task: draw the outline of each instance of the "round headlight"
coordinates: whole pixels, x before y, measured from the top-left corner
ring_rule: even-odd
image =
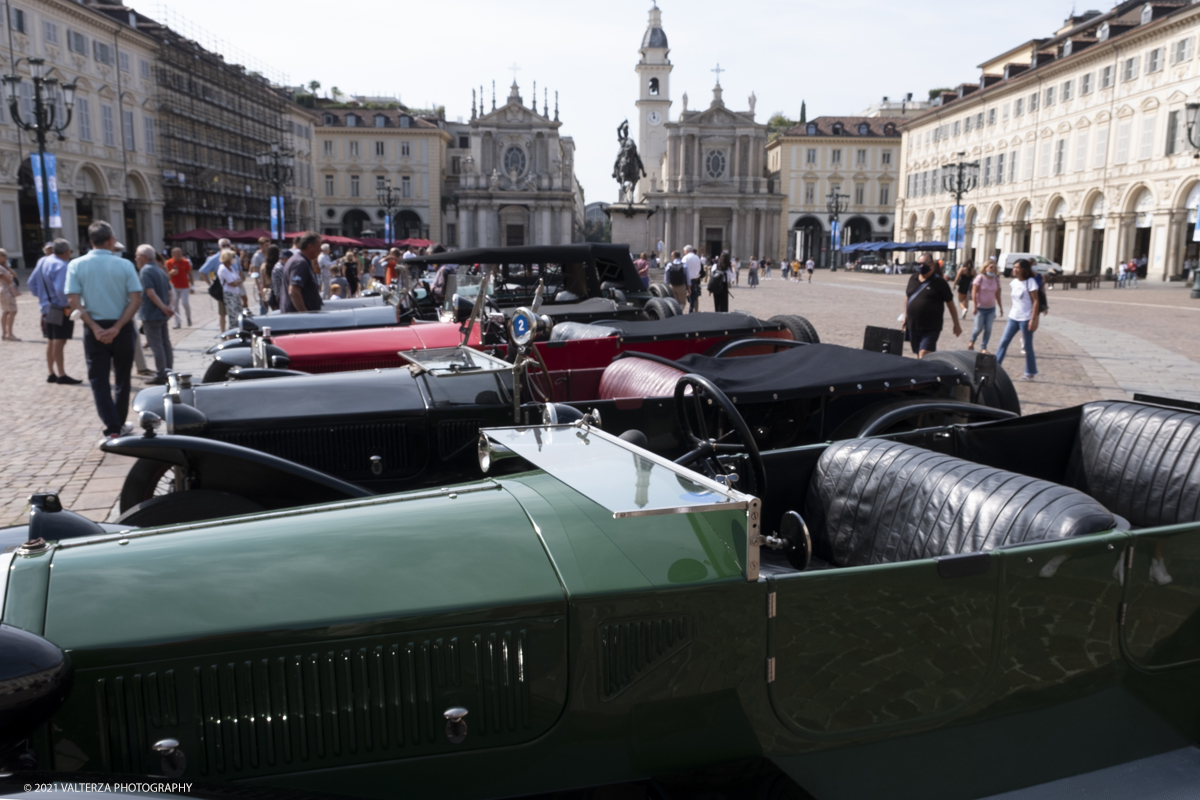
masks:
[[[478,440],[477,450],[478,456],[478,461],[482,472],[486,474],[489,470],[491,465],[491,447],[489,442],[487,436],[481,433]]]
[[[519,308],[514,313],[509,323],[509,335],[512,342],[520,347],[524,347],[531,343],[536,333],[537,325],[535,316],[531,310],[526,308]]]

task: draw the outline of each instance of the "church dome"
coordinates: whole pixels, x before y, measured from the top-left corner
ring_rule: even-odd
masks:
[[[667,48],[668,44],[667,37],[664,31],[659,27],[651,27],[646,30],[641,45],[642,48]]]

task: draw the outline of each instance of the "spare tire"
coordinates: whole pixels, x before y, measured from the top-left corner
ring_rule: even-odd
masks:
[[[806,342],[810,344],[821,343],[814,326],[806,318],[796,315],[777,315],[770,318],[768,322],[783,325],[792,335],[793,340]]]
[[[979,398],[980,404],[995,408],[1000,408],[1019,415],[1021,412],[1019,399],[1014,385],[1002,366],[997,365],[995,384],[984,388]],[[973,385],[976,379],[975,368],[977,352],[963,350],[936,351],[925,356],[925,360],[934,360],[952,365],[968,376]]]
[[[190,490],[157,496],[137,504],[120,515],[115,522],[141,528],[202,521],[253,513],[264,510],[260,504],[241,496],[229,493],[209,490]]]
[[[651,320],[662,320],[676,315],[675,309],[671,305],[667,303],[665,298],[656,298],[649,299],[643,307],[643,311],[647,318]]]
[[[648,289],[652,296],[665,298],[672,297],[672,293],[665,283],[657,282],[655,283],[651,283]]]
[[[672,310],[674,315],[684,315],[684,309],[674,297],[668,296],[662,298]]]

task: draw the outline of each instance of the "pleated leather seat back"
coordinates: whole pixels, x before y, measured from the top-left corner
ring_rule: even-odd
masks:
[[[833,443],[820,458],[810,485],[806,510],[817,556],[842,567],[886,563],[989,550],[1002,545],[1065,538],[1112,530],[1117,522],[1104,506],[1076,489],[947,456],[914,446],[875,439],[859,439]]]
[[[1075,474],[1070,482],[1093,497],[1137,528],[1200,521],[1200,413],[1115,401],[1106,401],[1084,405],[1080,422],[1078,461],[1071,469]]]

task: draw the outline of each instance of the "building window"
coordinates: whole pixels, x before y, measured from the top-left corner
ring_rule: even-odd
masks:
[[[1114,162],[1117,164],[1124,164],[1128,161],[1131,126],[1131,122],[1124,122],[1118,125],[1116,149]]]
[[[983,165],[981,182],[983,186],[991,186],[992,178],[993,158],[989,156],[983,159]]]
[[[355,157],[359,156],[359,141],[351,141],[348,143],[349,149],[349,156]]]
[[[879,197],[879,205],[885,207],[889,205],[890,201],[890,184],[880,184]]]
[[[152,155],[156,154],[154,119],[149,116],[143,116],[144,128],[144,149],[147,154]]]
[[[1018,149],[1014,149],[1009,156],[1009,160],[1007,181],[1011,183],[1016,181],[1018,176],[1019,157],[1020,153]]]
[[[325,193],[326,196],[333,196],[335,192],[335,175],[324,175]]]
[[[333,142],[330,140],[323,140],[322,144],[323,146],[323,155],[332,157],[334,155]]]
[[[952,126],[952,135],[957,138],[961,133],[961,121],[956,120]]]
[[[1093,89],[1093,73],[1087,73],[1080,78],[1080,95],[1087,95],[1091,93]]]
[[[11,29],[15,32],[26,34],[26,22],[25,13],[22,9],[11,8],[10,23]]]
[[[1140,21],[1143,25],[1147,24],[1153,20],[1153,8],[1149,2],[1142,8]]]
[[[68,45],[68,49],[76,54],[87,55],[87,39],[83,34],[73,31],[68,30],[67,35]]]
[[[1005,103],[1002,109],[1002,119],[1007,122],[1010,116],[1011,103]]]
[[[1055,104],[1056,96],[1056,91],[1054,87],[1050,87],[1045,90],[1043,106],[1046,107],[1050,107]]]
[[[411,118],[407,116],[401,116],[399,119],[401,129],[402,128],[407,128],[411,127]]]
[[[833,149],[831,152],[831,163],[836,165],[841,163],[841,159],[842,151],[839,149]]]
[[[382,114],[378,114],[374,116],[375,127],[380,128],[386,127],[387,121],[387,117]]]
[[[48,21],[44,21],[43,29],[44,31],[44,39],[47,44],[58,44],[58,33],[57,26],[55,23]]]
[[[806,164],[817,164],[817,149],[813,148],[808,148],[806,152]]]
[[[1140,56],[1134,56],[1125,60],[1122,69],[1122,81],[1127,82],[1136,79],[1138,75]]]
[[[350,193],[351,197],[359,197],[361,193],[360,190],[360,176],[356,175],[350,175]]]
[[[149,61],[142,59],[139,62],[139,71],[141,79],[149,81],[151,78],[151,66]]]
[[[657,96],[659,93],[659,80],[656,76],[649,79],[649,94],[652,96]]]
[[[385,156],[385,143],[382,141],[375,141],[375,156]]]
[[[1042,142],[1039,155],[1038,170],[1038,176],[1042,178],[1048,177],[1050,173],[1051,161],[1053,153],[1052,149],[1053,143],[1048,140]]]
[[[1147,56],[1147,73],[1154,73],[1162,70],[1165,54],[1165,48],[1160,47],[1150,50]]]
[[[1183,135],[1183,127],[1180,123],[1181,111],[1177,110],[1169,112],[1168,117],[1167,131],[1164,154],[1168,156],[1183,152],[1184,148]]]
[[[1015,100],[1014,109],[1014,117],[1018,117],[1023,116],[1024,112],[1024,98]]]
[[[1147,160],[1151,158],[1153,153],[1153,146],[1156,124],[1156,114],[1151,113],[1143,118],[1143,124],[1139,146],[1139,160]]]
[[[1106,66],[1101,71],[1100,89],[1109,88],[1113,86],[1113,66]]]
[[[1179,63],[1191,60],[1193,41],[1190,37],[1176,42],[1172,47],[1172,57],[1173,63]]]
[[[856,155],[856,165],[862,166],[867,164],[867,149],[858,149]]]
[[[857,183],[855,186],[855,204],[860,206],[864,204],[865,200],[865,184]]]
[[[725,171],[726,163],[726,158],[722,150],[710,150],[706,157],[705,164],[707,173],[710,178],[716,179],[722,177]]]
[[[815,203],[815,198],[816,184],[812,182],[806,182],[804,193],[804,202],[807,206]]]
[[[1040,95],[1037,93],[1032,93],[1028,99],[1028,109],[1030,113],[1036,112],[1039,107],[1039,101]]]
[[[457,175],[461,174],[461,156],[452,156],[450,159],[450,171],[452,175]]]
[[[102,105],[101,109],[102,113],[102,122],[103,142],[105,146],[115,147],[115,128],[113,107],[109,105]]]
[[[1087,131],[1082,131],[1077,136],[1074,171],[1079,172],[1086,170],[1086,157],[1088,145],[1088,135]]]
[[[1061,87],[1061,98],[1063,102],[1073,99],[1074,84],[1074,80],[1066,80]]]
[[[93,43],[93,54],[96,61],[103,64],[109,65],[113,64],[112,47],[106,43],[95,41]]]
[[[75,106],[76,117],[78,124],[79,137],[81,141],[92,142],[92,134],[90,112],[90,104],[88,98],[77,98]]]
[[[118,61],[120,70],[124,72],[130,72],[131,67],[130,64],[130,57],[128,53],[124,52],[118,52]]]
[[[1034,174],[1035,154],[1035,149],[1034,145],[1030,144],[1025,149],[1023,158],[1025,162],[1023,173],[1024,180],[1032,180]]]
[[[454,223],[447,223],[446,228],[446,244],[453,247],[458,245],[457,238],[457,225]]]
[[[806,135],[812,136],[817,134],[818,131],[816,123],[811,122],[806,124]]]
[[[135,151],[134,123],[133,112],[129,110],[122,110],[122,122],[124,145],[126,151]]]
[[[1093,168],[1102,168],[1106,165],[1108,137],[1109,131],[1108,126],[1102,126],[1097,129],[1097,135],[1095,143],[1094,152]]]
[[[987,125],[991,126],[996,123],[996,109],[992,108],[987,111]]]
[[[375,189],[377,193],[385,190],[385,176],[376,176],[375,181]]]
[[[1055,143],[1054,164],[1054,174],[1057,176],[1064,174],[1066,166],[1066,150],[1067,140],[1064,138],[1059,140]]]
[[[891,160],[892,154],[892,150],[882,150],[880,156],[880,161],[881,165],[891,165],[892,161]]]
[[[410,176],[403,176],[401,179],[401,196],[404,198],[408,198],[412,196],[412,184]]]
[[[1003,184],[1005,181],[1005,171],[1006,153],[1001,153],[996,156],[996,166],[994,178],[994,182],[997,184]]]
[[[458,141],[458,147],[461,149],[469,149],[470,145],[469,138],[468,136],[459,136]]]
[[[402,157],[409,157],[411,153],[410,147],[412,146],[406,141],[401,143],[400,148]]]
[[[346,115],[345,121],[346,127],[357,127],[358,123],[358,117],[352,113]]]

